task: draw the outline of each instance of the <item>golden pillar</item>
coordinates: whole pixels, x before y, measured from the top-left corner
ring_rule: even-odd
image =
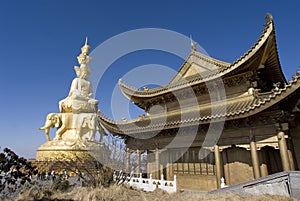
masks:
[[[130,150],[128,147],[126,150],[126,172],[129,173],[130,173]]]
[[[173,180],[174,175],[173,168],[173,150],[171,149],[168,150],[169,155],[169,159],[166,169],[167,174],[166,176],[166,180]]]
[[[291,171],[295,171],[295,165],[293,155],[293,150],[292,152],[293,148],[292,149],[293,145],[292,147],[291,142],[288,138],[287,143],[288,153],[290,165],[290,169]]]
[[[156,168],[156,169],[155,173],[156,172],[155,176],[156,174],[156,179],[160,179],[160,161],[159,150],[157,147],[155,150],[155,162],[156,166],[155,164]]]
[[[141,154],[139,149],[136,150],[137,160],[137,168],[136,173],[138,177],[140,173],[140,166],[141,158]]]
[[[214,148],[215,161],[216,169],[216,174],[217,184],[217,188],[220,188],[222,173],[222,165],[221,156],[220,152],[219,147],[218,145],[215,145]]]
[[[230,177],[229,164],[227,156],[227,150],[223,150],[222,153],[222,161],[224,165],[224,174],[225,180],[227,185],[230,185],[231,183]]]
[[[288,152],[287,146],[285,138],[285,133],[281,131],[281,132],[278,133],[277,138],[278,138],[278,142],[280,153],[282,163],[283,171],[287,171],[291,170],[290,165],[289,157]]]
[[[288,150],[289,159],[290,165],[290,169],[291,171],[295,171],[295,164],[294,163],[292,151],[289,149]]]
[[[260,170],[260,166],[258,154],[257,149],[256,142],[255,142],[253,137],[251,137],[250,144],[251,155],[253,170],[254,174],[254,178],[256,179],[260,177],[261,175]]]

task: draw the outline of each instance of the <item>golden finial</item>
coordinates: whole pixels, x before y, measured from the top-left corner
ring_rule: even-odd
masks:
[[[192,51],[197,51],[197,43],[192,40],[192,35],[190,35],[190,39],[191,47]]]
[[[86,35],[85,46],[89,45],[88,44],[88,39]]]

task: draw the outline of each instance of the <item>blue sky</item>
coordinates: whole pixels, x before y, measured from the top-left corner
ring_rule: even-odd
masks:
[[[67,96],[72,79],[76,76],[73,67],[77,62],[77,57],[84,42],[85,37],[89,36],[89,43],[92,49],[114,36],[130,30],[145,28],[161,28],[171,30],[193,38],[210,56],[228,62],[232,62],[240,57],[256,42],[262,31],[266,13],[272,13],[274,20],[279,55],[283,70],[288,80],[294,74],[300,64],[300,1],[262,1],[254,0],[239,1],[235,0],[221,1],[212,0],[208,1],[112,1],[108,2],[94,1],[56,1],[52,0],[34,1],[2,1],[0,5],[0,56],[1,60],[0,99],[0,148],[9,147],[19,154],[28,158],[34,158],[36,149],[46,140],[43,132],[38,130],[43,124],[47,114],[51,112],[58,112],[58,101]],[[151,63],[156,63],[168,66],[178,71],[183,59],[156,51],[144,51],[130,54],[121,58],[112,64],[102,77],[97,88],[96,97],[99,101],[99,107],[107,116],[111,117],[111,94],[118,80],[134,67]],[[166,78],[166,84],[169,78],[173,76],[169,74]],[[101,68],[101,66],[91,66],[91,68]]]

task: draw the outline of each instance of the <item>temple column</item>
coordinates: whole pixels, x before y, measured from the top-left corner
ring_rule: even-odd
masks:
[[[137,166],[136,173],[139,178],[140,171],[140,167],[141,157],[141,153],[139,149],[136,150],[137,160]]]
[[[253,168],[254,176],[255,179],[260,178],[261,175],[260,170],[259,158],[258,155],[256,143],[254,140],[254,137],[251,137],[250,142],[250,146],[251,154],[252,164]]]
[[[222,165],[221,156],[220,152],[219,147],[220,146],[216,145],[215,144],[214,149],[215,162],[216,168],[216,174],[217,184],[217,188],[220,188],[222,173]]]
[[[168,160],[166,166],[166,172],[165,179],[168,180],[172,180],[173,175],[172,172],[173,174],[172,165],[172,154],[170,149],[167,150]]]
[[[156,173],[155,176],[156,174],[156,179],[160,179],[160,161],[159,150],[157,147],[155,150],[155,162],[156,166],[155,164],[156,168]]]
[[[293,146],[291,144],[291,140],[289,139],[288,138],[287,143],[288,153],[290,165],[290,169],[291,171],[295,171],[295,166],[293,154]]]
[[[266,162],[265,153],[261,150],[259,153],[259,159],[261,164],[260,165],[260,169],[261,177],[264,177],[268,175],[268,168]]]
[[[224,150],[223,148],[222,155],[222,159],[224,166],[224,172],[225,182],[228,186],[229,185],[231,184],[230,175],[229,168],[229,164],[227,154],[227,150]]]
[[[294,163],[292,151],[289,149],[288,148],[288,153],[290,165],[290,169],[291,171],[295,171],[295,164]]]
[[[278,140],[278,142],[280,153],[282,163],[283,171],[289,171],[290,169],[289,157],[288,152],[287,146],[285,138],[285,133],[281,131],[282,132],[279,132],[277,136]]]
[[[126,172],[129,173],[130,173],[130,150],[128,147],[126,150]]]

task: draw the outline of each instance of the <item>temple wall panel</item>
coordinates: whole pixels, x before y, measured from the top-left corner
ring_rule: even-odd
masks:
[[[169,180],[173,180],[174,176],[173,164],[171,163],[167,164],[167,165],[165,169],[166,171],[166,178],[164,179]]]
[[[231,147],[226,149],[222,151],[223,162],[224,166],[224,171],[226,184],[231,185],[237,184],[243,182],[251,180],[254,178],[250,152],[245,149],[235,147]]]
[[[178,175],[176,174],[181,174],[198,175],[215,175],[216,173],[215,165],[213,164],[201,162],[202,163],[174,163],[172,167],[173,171],[173,174]]]
[[[160,170],[157,170],[157,164],[154,162],[150,163],[147,163],[147,172],[150,174],[152,174],[152,178],[155,179],[162,179],[160,178],[161,176],[161,171],[160,171],[163,167],[164,166],[160,165]],[[150,176],[149,174],[148,178]]]

